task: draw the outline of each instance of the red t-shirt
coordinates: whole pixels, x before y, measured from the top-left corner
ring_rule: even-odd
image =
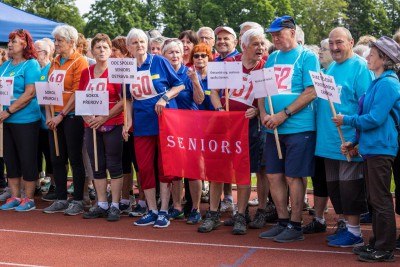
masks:
[[[106,88],[108,92],[109,90],[109,110],[110,110],[116,105],[118,101],[122,101],[120,95],[121,84],[114,84],[107,82],[107,86]],[[79,90],[86,90],[90,78],[94,79],[94,69],[95,65],[93,65],[88,68],[84,69],[81,74],[81,77],[79,86]],[[114,117],[106,121],[103,125],[120,125],[124,123],[124,115],[122,111],[121,113]],[[99,78],[107,78],[108,76],[108,68],[107,68]],[[85,127],[90,127],[86,124],[85,122]],[[89,75],[89,69],[90,71],[90,76]]]

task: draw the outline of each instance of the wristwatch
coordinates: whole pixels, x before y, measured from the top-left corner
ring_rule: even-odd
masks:
[[[286,114],[288,118],[292,115],[292,113],[286,106],[284,109],[284,113]]]
[[[169,102],[169,97],[168,96],[164,94],[161,98],[166,101],[167,105]]]

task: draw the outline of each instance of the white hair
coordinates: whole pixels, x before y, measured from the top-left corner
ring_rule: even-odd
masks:
[[[296,40],[297,42],[302,44],[303,46],[305,43],[305,37],[304,32],[300,26],[296,25]]]
[[[305,45],[303,46],[311,51],[318,57],[319,47],[316,45]]]
[[[244,27],[250,27],[250,29],[255,29],[259,28],[263,29],[263,27],[259,24],[255,22],[248,21],[243,23],[239,26],[241,31]]]
[[[55,46],[53,41],[49,38],[43,38],[42,40],[48,44],[50,48],[50,50],[54,50],[53,51],[55,50]]]
[[[38,45],[40,46],[42,50],[46,52],[48,56],[50,55],[50,51],[51,51],[49,43],[44,40],[38,40],[33,44]]]
[[[353,48],[353,52],[364,58],[366,58],[368,55],[370,51],[370,47],[367,47],[369,46],[358,44],[360,45],[357,45]]]
[[[63,38],[68,42],[73,41],[75,45],[76,43],[77,45],[78,37],[78,32],[73,26],[67,25],[60,25],[55,28],[52,33],[53,37],[54,37],[58,36]]]
[[[135,28],[132,28],[129,32],[127,36],[126,43],[128,45],[130,40],[135,38],[136,39],[141,39],[145,40],[146,44],[147,47],[148,43],[148,38],[146,34],[143,30]]]
[[[177,39],[173,38],[172,40],[168,42],[168,38],[166,43],[165,41],[162,47],[161,51],[163,55],[169,50],[176,47],[180,50],[181,54],[183,54],[183,49],[184,51],[183,44],[179,39]]]
[[[201,33],[199,32],[205,31],[209,31],[214,40],[215,40],[215,36],[214,31],[212,28],[208,27],[202,27],[198,29],[197,34],[198,35]]]
[[[252,38],[255,37],[260,37],[264,39],[265,39],[265,36],[262,28],[258,28],[254,29],[251,29],[246,31],[241,38],[241,44],[240,44],[242,51],[244,46],[248,47]]]
[[[328,44],[329,46],[329,38],[325,38],[327,39],[323,39],[320,43],[320,46],[321,48],[326,45]]]

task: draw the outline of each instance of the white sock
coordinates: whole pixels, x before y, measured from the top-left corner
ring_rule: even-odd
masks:
[[[99,200],[98,205],[99,207],[105,210],[107,210],[109,207],[108,202],[100,202]]]
[[[323,218],[321,218],[315,217],[315,220],[322,224],[325,224],[326,220]]]
[[[116,208],[119,209],[119,203],[117,202],[118,203],[113,202],[112,201],[111,206]]]
[[[224,195],[224,200],[231,200],[229,201],[233,203],[233,196],[231,195]]]
[[[158,215],[158,210],[151,210],[154,214]]]
[[[355,225],[355,226],[348,224],[347,223],[347,228],[349,232],[358,237],[361,236],[361,230],[360,225]]]
[[[146,201],[142,200],[139,200],[138,203],[142,208],[146,208],[147,206]]]
[[[120,203],[126,205],[130,205],[130,203],[129,199],[121,199]]]

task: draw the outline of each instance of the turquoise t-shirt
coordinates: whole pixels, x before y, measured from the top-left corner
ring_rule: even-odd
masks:
[[[14,77],[14,83],[13,94],[11,98],[11,104],[22,95],[25,91],[25,86],[29,84],[35,84],[35,82],[40,80],[40,66],[36,59],[31,59],[26,61],[22,62],[15,66],[11,64],[12,60],[6,61],[0,68],[0,77]],[[14,123],[19,124],[35,122],[40,120],[41,116],[40,109],[36,97],[34,97],[25,107],[8,117],[5,121],[7,123]],[[9,106],[4,106],[3,109],[4,110]]]
[[[271,97],[275,114],[278,113],[295,101],[302,92],[308,87],[313,85],[309,72],[310,71],[320,72],[320,65],[317,56],[311,51],[298,44],[297,47],[287,52],[276,51],[270,55],[264,67],[274,67],[280,94]],[[293,115],[278,127],[279,134],[290,134],[316,130],[315,123],[315,114],[313,106],[313,101],[309,105]],[[268,105],[268,100],[266,97],[265,102],[265,106],[267,113],[270,113]],[[290,80],[290,68],[292,68],[293,78]],[[267,130],[267,132],[273,133],[273,130]],[[291,90],[289,86],[288,84],[291,84]]]
[[[325,73],[334,77],[339,93],[341,104],[333,103],[337,114],[348,115],[352,115],[357,114],[359,105],[358,103],[361,96],[366,92],[374,78],[374,74],[368,70],[366,60],[357,55],[355,55],[344,62],[339,64],[333,61]],[[340,152],[341,142],[337,128],[331,119],[333,115],[328,101],[319,98],[317,105],[317,135],[316,150],[315,154],[318,156],[336,160],[347,160]],[[344,139],[347,141],[351,139],[355,133],[355,129],[350,126],[341,126]],[[362,158],[352,158],[352,161],[362,161]]]
[[[44,82],[48,80],[48,74],[50,69],[51,63],[50,61],[45,67],[41,69],[41,71],[40,82]],[[48,129],[48,128],[46,124],[46,115],[45,106],[40,106],[41,114],[41,128],[44,129]]]

